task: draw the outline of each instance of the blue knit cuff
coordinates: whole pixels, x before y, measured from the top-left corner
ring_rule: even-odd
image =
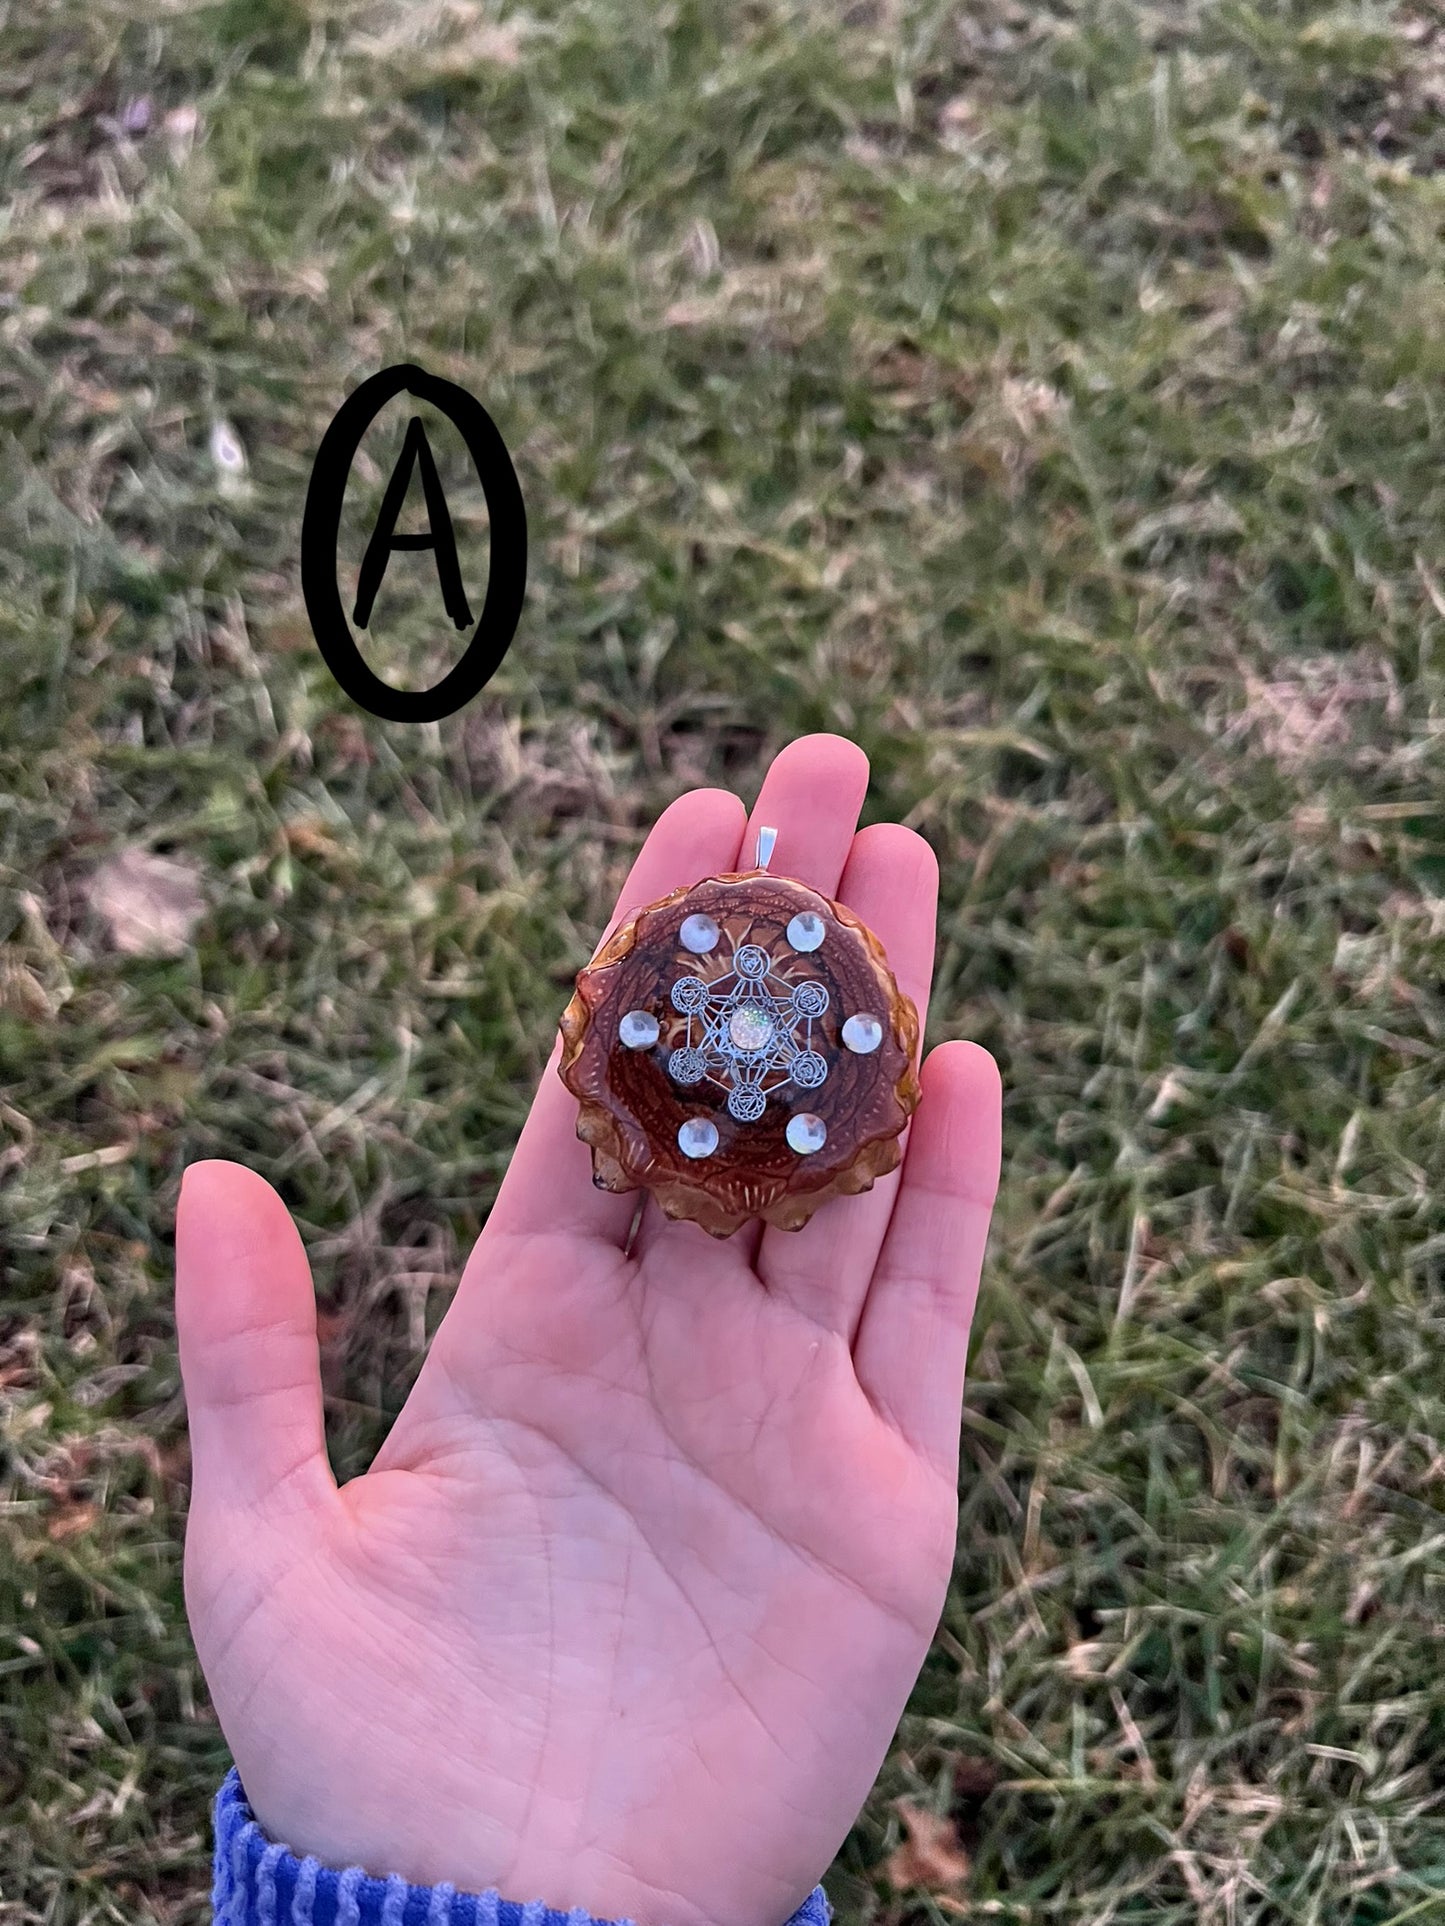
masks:
[[[524,1903],[501,1899],[493,1888],[479,1894],[461,1892],[445,1881],[434,1886],[413,1886],[396,1874],[376,1879],[354,1865],[340,1872],[321,1865],[313,1855],[300,1858],[265,1834],[246,1800],[237,1768],[232,1766],[215,1797],[213,1814],[215,1835],[212,1898],[215,1926],[636,1926],[631,1920],[599,1923],[580,1905],[565,1913],[546,1907],[539,1899]],[[785,1926],[831,1926],[832,1909],[822,1885],[818,1885]]]

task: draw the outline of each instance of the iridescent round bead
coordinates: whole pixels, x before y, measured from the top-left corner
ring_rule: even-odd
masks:
[[[772,1018],[759,1003],[745,1002],[734,1009],[728,1022],[728,1035],[734,1047],[743,1053],[752,1054],[764,1049],[774,1040],[775,1028]]]
[[[883,1027],[878,1018],[870,1014],[858,1013],[848,1018],[841,1028],[841,1039],[846,1048],[857,1054],[869,1054],[876,1050],[882,1041]]]
[[[677,1132],[677,1142],[684,1155],[694,1159],[706,1158],[718,1148],[719,1135],[716,1125],[708,1118],[691,1118],[684,1121]]]

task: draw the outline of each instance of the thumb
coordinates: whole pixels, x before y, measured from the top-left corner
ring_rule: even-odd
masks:
[[[238,1164],[205,1160],[185,1169],[176,1220],[176,1321],[192,1455],[192,1509],[214,1515],[243,1509],[259,1515],[326,1505],[337,1491],[326,1450],[314,1290],[305,1249],[284,1202],[263,1178]]]

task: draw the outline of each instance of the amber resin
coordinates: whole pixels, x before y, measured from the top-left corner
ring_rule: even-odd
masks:
[[[851,911],[803,883],[757,869],[707,879],[648,906],[623,922],[579,975],[562,1023],[561,1079],[579,1100],[578,1136],[591,1146],[595,1183],[612,1191],[648,1188],[669,1217],[692,1220],[721,1238],[753,1219],[797,1230],[827,1198],[864,1191],[900,1162],[899,1136],[919,1100],[917,1010],[896,984],[879,941]]]

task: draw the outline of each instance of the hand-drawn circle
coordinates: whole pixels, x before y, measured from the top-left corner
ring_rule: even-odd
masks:
[[[422,722],[440,720],[460,709],[487,684],[502,662],[518,625],[525,593],[527,548],[526,514],[517,475],[500,432],[482,404],[460,386],[409,364],[396,364],[363,381],[341,404],[322,438],[309,481],[301,528],[301,581],[305,605],[320,652],[336,682],[355,703],[385,721]],[[361,439],[384,405],[404,390],[438,408],[460,432],[482,485],[489,517],[490,557],[486,597],[482,612],[460,659],[440,681],[424,691],[401,691],[381,680],[366,662],[345,616],[338,580],[337,552],[344,493]]]

